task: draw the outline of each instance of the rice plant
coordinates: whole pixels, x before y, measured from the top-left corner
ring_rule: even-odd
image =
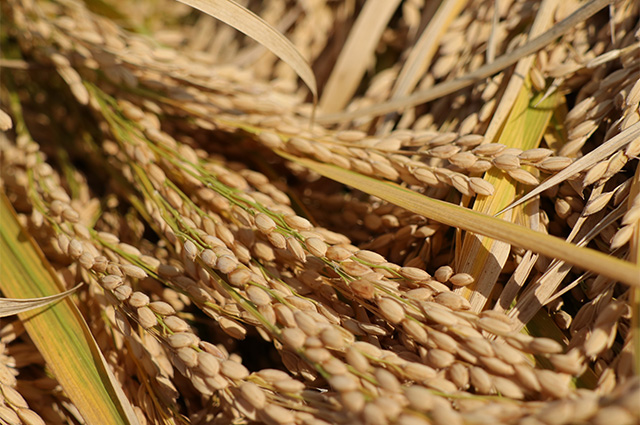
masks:
[[[574,424],[633,424],[639,422],[640,312],[640,5],[637,1],[423,0],[314,1],[144,0],[130,4],[109,0],[3,0],[0,33],[0,294],[0,424],[363,424],[367,425]]]

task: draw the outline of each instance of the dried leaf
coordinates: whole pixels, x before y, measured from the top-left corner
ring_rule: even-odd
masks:
[[[553,258],[557,258],[590,271],[601,274],[632,286],[640,286],[640,267],[589,248],[580,248],[559,238],[534,231],[528,228],[442,201],[430,198],[393,183],[379,180],[335,166],[322,163],[305,158],[299,158],[278,150],[279,155],[329,178],[385,200],[408,210],[444,224],[490,237]]]
[[[37,308],[46,306],[60,300],[76,291],[83,284],[81,283],[73,288],[64,292],[54,295],[35,298],[0,298],[0,317],[4,317],[29,311]]]
[[[293,68],[309,88],[315,98],[317,98],[317,86],[314,74],[307,62],[291,42],[274,28],[255,14],[231,0],[176,0],[203,12],[229,25],[260,43]]]
[[[370,0],[365,3],[342,49],[321,96],[319,103],[320,109],[326,113],[336,112],[344,108],[357,89],[366,70],[370,65],[370,61],[373,57],[380,38],[383,32],[398,6],[400,0]]]

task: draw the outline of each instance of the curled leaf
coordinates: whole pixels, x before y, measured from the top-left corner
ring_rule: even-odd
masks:
[[[315,99],[317,95],[317,86],[314,74],[307,62],[292,43],[273,27],[252,12],[231,0],[176,0],[203,12],[229,25],[260,43],[285,62],[292,67],[309,88]]]
[[[5,317],[16,314],[29,311],[37,308],[46,306],[60,300],[76,291],[84,283],[80,283],[73,288],[58,294],[49,296],[34,298],[0,298],[0,317]]]

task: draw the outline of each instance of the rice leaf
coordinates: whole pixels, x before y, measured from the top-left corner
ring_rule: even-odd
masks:
[[[64,292],[54,295],[44,297],[30,298],[0,298],[0,317],[4,317],[29,311],[37,308],[46,306],[60,300],[76,291],[82,284],[82,283],[73,288]]]
[[[288,39],[261,18],[232,0],[176,0],[203,12],[229,25],[260,43],[286,63],[292,67],[309,88],[315,100],[317,97],[317,86],[315,77],[309,65],[296,48]]]
[[[380,38],[383,32],[398,6],[400,0],[369,0],[364,5],[354,24],[342,49],[321,96],[319,103],[320,109],[326,113],[336,112],[344,108],[357,89],[366,70],[370,65]]]
[[[557,258],[584,269],[598,273],[635,287],[640,286],[640,267],[589,248],[580,248],[559,238],[541,233],[503,220],[443,201],[430,198],[393,183],[376,179],[332,165],[325,164],[305,158],[299,158],[285,152],[277,151],[279,155],[326,177],[385,200],[408,210],[444,224],[493,238],[553,258]]]
[[[596,164],[640,137],[640,123],[635,123],[614,137],[604,143],[586,155],[577,160],[561,171],[547,179],[534,189],[518,200],[514,202],[501,211],[500,213],[522,203],[543,192],[549,188],[561,183],[570,177]]]
[[[87,424],[96,425],[110,424],[135,425],[138,421],[129,402],[111,374],[87,325],[73,301],[68,296],[56,303],[18,314],[26,330],[68,397],[78,409]],[[22,228],[4,191],[0,191],[0,259],[0,290],[10,298],[40,298],[58,294],[64,289],[55,272],[29,234]]]

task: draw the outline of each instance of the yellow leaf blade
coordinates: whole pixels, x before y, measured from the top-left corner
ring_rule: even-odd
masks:
[[[584,269],[598,273],[635,287],[640,287],[640,267],[591,249],[578,247],[559,238],[537,232],[525,227],[442,201],[429,198],[393,183],[382,181],[331,165],[324,164],[305,158],[296,157],[278,150],[280,156],[297,163],[324,176],[385,200],[413,212],[442,223],[493,238],[553,258],[557,258]]]
[[[19,314],[29,335],[68,396],[81,413],[87,424],[95,425],[110,424],[134,425],[138,423],[132,408],[119,387],[114,385],[113,379],[86,323],[72,300],[67,297],[54,304]],[[0,288],[5,295],[14,298],[40,298],[59,293],[63,288],[55,272],[48,263],[31,238],[22,228],[4,192],[0,190],[0,259],[0,277]]]

